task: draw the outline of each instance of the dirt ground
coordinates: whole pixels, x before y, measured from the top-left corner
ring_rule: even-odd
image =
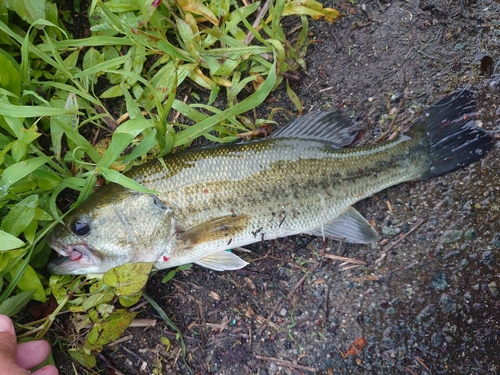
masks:
[[[500,153],[495,149],[483,161],[463,170],[427,181],[406,183],[381,192],[357,205],[359,211],[374,223],[383,240],[372,245],[348,245],[305,236],[286,238],[252,246],[246,258],[251,264],[240,271],[219,273],[198,267],[178,274],[172,282],[162,285],[163,271],[152,277],[146,291],[164,310],[183,332],[187,348],[186,362],[195,374],[239,375],[326,374],[500,374],[500,254]],[[359,120],[366,131],[364,141],[372,142],[393,126],[407,126],[419,111],[451,91],[468,86],[476,92],[485,128],[498,131],[500,124],[500,84],[491,73],[500,56],[500,0],[392,0],[330,0],[322,3],[340,10],[344,15],[338,23],[311,22],[311,33],[316,42],[308,51],[308,69],[294,85],[307,111],[327,107],[342,108],[346,115]],[[146,303],[138,306],[139,318],[156,325],[128,329],[120,343],[107,347],[99,358],[99,368],[108,374],[152,374],[154,370],[164,374],[189,374],[173,334],[151,306]],[[62,375],[74,374],[69,357],[56,349],[55,358]],[[266,103],[268,107],[292,107],[282,90]],[[324,257],[324,252],[364,261],[365,265],[346,264]],[[173,346],[167,351],[160,341],[163,336],[170,338]],[[355,347],[365,339],[367,344],[358,352]],[[91,373],[79,367],[78,374]]]

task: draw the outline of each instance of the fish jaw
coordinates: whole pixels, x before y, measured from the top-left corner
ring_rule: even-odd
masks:
[[[53,274],[68,275],[75,275],[82,274],[82,270],[86,273],[100,273],[105,272],[102,267],[106,267],[101,258],[96,255],[98,252],[84,243],[65,245],[62,241],[54,240],[50,242],[50,246],[61,256],[53,261],[48,265],[49,272]]]

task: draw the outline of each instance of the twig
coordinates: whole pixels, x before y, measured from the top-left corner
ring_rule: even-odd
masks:
[[[364,261],[351,258],[339,256],[331,254],[324,254],[324,257],[329,259],[346,262],[361,265],[367,265],[367,262]]]
[[[114,346],[115,346],[121,343],[132,340],[135,337],[132,335],[127,335],[127,336],[120,338],[106,345],[109,347]]]
[[[393,248],[400,242],[413,232],[427,220],[424,219],[420,219],[410,230],[398,239],[386,247],[383,251],[381,257],[376,260],[375,259],[375,263],[379,263],[385,256],[386,253]]]
[[[252,26],[255,29],[259,25],[262,18],[264,17],[268,10],[270,6],[271,2],[271,0],[267,0],[265,4],[263,5]],[[248,45],[254,38],[253,32],[249,31],[246,36],[244,42],[244,44]]]
[[[429,371],[429,367],[425,364],[422,358],[418,356],[415,357],[415,358],[419,364],[423,367],[428,371]]]
[[[301,365],[288,361],[270,357],[266,357],[257,355],[255,355],[255,358],[266,361],[275,362],[276,364],[294,369],[298,369],[312,372],[316,372],[319,371],[315,368]]]
[[[284,300],[283,297],[281,297],[277,300],[279,301],[274,305],[269,314],[264,320],[265,324],[260,328],[259,333],[260,335],[264,329],[267,326],[265,325],[270,325],[274,328],[272,324],[271,320],[276,312],[282,305]]]
[[[314,271],[319,265],[320,263],[320,261],[316,261],[310,268],[297,283],[288,294],[286,298],[287,300],[291,298],[291,297],[302,284]]]
[[[134,319],[131,323],[129,327],[152,327],[156,326],[156,319]]]

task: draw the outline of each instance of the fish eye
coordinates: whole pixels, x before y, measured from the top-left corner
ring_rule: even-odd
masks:
[[[83,236],[89,233],[90,231],[90,226],[87,220],[83,219],[79,218],[81,219],[77,219],[71,224],[71,228],[72,232],[78,236]]]

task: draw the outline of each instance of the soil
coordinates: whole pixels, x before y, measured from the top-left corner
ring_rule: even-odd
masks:
[[[195,266],[190,270],[181,272],[167,285],[160,282],[166,272],[155,274],[148,283],[146,293],[156,301],[183,333],[187,351],[185,363],[176,336],[149,304],[140,304],[138,317],[155,325],[128,329],[120,343],[106,347],[99,359],[98,368],[112,374],[190,374],[188,367],[196,374],[252,374],[267,375],[290,374],[494,374],[500,373],[500,254],[500,172],[499,153],[496,148],[481,162],[459,171],[426,181],[405,183],[383,191],[357,204],[356,208],[375,225],[383,240],[371,245],[351,245],[305,236],[290,237],[251,246],[252,253],[244,256],[251,264],[237,272],[216,272]],[[349,116],[360,121],[365,129],[364,142],[371,142],[399,128],[405,129],[420,111],[453,90],[468,87],[476,91],[485,129],[499,131],[499,79],[492,74],[500,55],[500,2],[496,0],[392,0],[332,0],[323,4],[341,11],[343,16],[336,24],[310,20],[311,36],[315,40],[307,56],[308,70],[292,85],[304,103],[304,111],[329,107],[340,108]],[[55,348],[55,359],[62,375],[75,374],[69,357]],[[293,108],[282,90],[275,93],[264,109],[278,107]],[[333,254],[363,261],[364,265],[346,263],[328,258],[323,254]],[[170,338],[171,346],[167,352],[161,337]],[[78,367],[80,374],[92,373]]]

